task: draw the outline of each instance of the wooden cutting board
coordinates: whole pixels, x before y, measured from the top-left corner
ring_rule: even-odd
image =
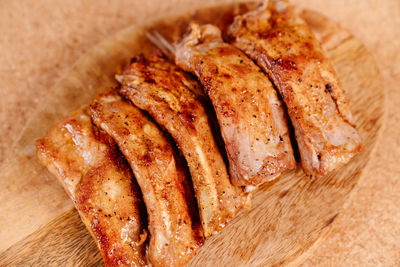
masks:
[[[116,34],[95,47],[77,62],[69,73],[61,79],[28,122],[15,151],[10,155],[0,171],[0,266],[14,265],[66,266],[75,265],[84,266],[101,265],[102,261],[94,242],[86,230],[72,204],[56,180],[38,161],[35,155],[34,141],[45,134],[49,128],[78,107],[89,103],[100,92],[116,84],[113,77],[128,63],[130,58],[140,52],[150,53],[155,48],[146,40],[145,33],[155,29],[172,40],[186,28],[187,22],[193,18],[201,22],[211,22],[223,28],[233,15],[254,7],[254,4],[236,5],[208,8],[140,25],[134,25]],[[242,266],[294,264],[299,263],[310,249],[316,246],[329,232],[361,176],[371,155],[383,122],[384,106],[383,85],[378,68],[367,50],[348,33],[335,23],[319,14],[303,10],[302,15],[312,28],[321,42],[339,77],[350,101],[357,127],[365,144],[365,150],[345,166],[320,179],[313,179],[305,176],[300,168],[282,175],[280,179],[271,184],[266,184],[254,193],[252,210],[241,213],[219,234],[208,239],[189,265],[194,266]]]

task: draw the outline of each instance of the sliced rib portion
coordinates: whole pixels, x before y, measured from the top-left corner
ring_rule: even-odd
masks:
[[[270,81],[252,61],[239,50],[229,44],[223,42],[219,29],[212,25],[199,25],[192,22],[191,30],[176,47],[176,64],[185,70],[194,73],[203,85],[207,94],[211,100],[216,113],[227,152],[230,166],[230,172],[235,185],[250,185],[255,186],[274,178],[282,172],[295,166],[295,162],[289,136],[287,121],[284,114],[284,109]]]
[[[97,98],[91,105],[92,119],[96,125],[108,133],[116,142],[129,163],[141,189],[148,213],[149,221],[148,229],[150,234],[149,255],[150,261],[156,266],[180,266],[186,263],[194,254],[197,248],[202,245],[202,240],[192,222],[186,197],[186,192],[187,177],[179,162],[177,162],[171,145],[161,131],[137,108],[114,94],[106,94]]]
[[[65,120],[60,124],[49,131],[45,138],[37,141],[38,156],[42,163],[57,177],[73,200],[82,220],[95,240],[103,256],[106,266],[146,266],[145,248],[146,232],[143,228],[142,220],[144,216],[141,210],[143,203],[133,176],[127,164],[115,144],[109,136],[92,126],[89,116],[79,111],[77,114]]]
[[[301,18],[295,15],[293,8],[285,1],[274,0],[267,1],[259,9],[240,16],[236,17],[229,30],[229,34],[232,38],[232,43],[247,54],[251,58],[270,76],[278,89],[287,107],[289,115],[294,126],[296,138],[298,143],[302,165],[306,173],[316,176],[323,176],[333,169],[346,162],[361,150],[361,141],[357,132],[351,123],[351,116],[346,98],[332,67],[324,55],[320,45],[314,36],[311,30]]]
[[[199,84],[189,76],[164,59],[154,55],[148,59],[140,56],[124,71],[123,75],[117,77],[121,84],[120,93],[127,97],[138,107],[149,112],[152,117],[172,135],[186,159],[191,173],[198,204],[205,237],[209,236],[221,230],[243,206],[246,200],[242,190],[231,185],[228,173],[222,157],[213,136],[209,120],[204,107],[200,99],[199,91],[202,90]]]

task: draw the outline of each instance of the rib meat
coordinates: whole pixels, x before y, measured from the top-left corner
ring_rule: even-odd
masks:
[[[270,81],[252,61],[239,50],[229,44],[223,42],[219,29],[212,25],[205,25],[201,26],[192,22],[190,31],[177,46],[176,53],[176,64],[185,70],[191,72],[197,76],[202,84],[214,107],[228,155],[231,176],[234,184],[255,186],[274,178],[282,172],[295,167],[295,162],[289,136],[287,121],[282,104]]]
[[[259,65],[270,77],[279,91],[287,107],[289,115],[294,126],[296,138],[298,143],[303,168],[305,172],[314,176],[323,176],[333,169],[346,162],[361,150],[362,146],[360,138],[356,130],[351,124],[352,118],[344,92],[337,78],[334,70],[323,53],[322,48],[305,22],[295,14],[293,8],[285,1],[274,0],[266,1],[258,10],[236,17],[228,32],[234,45],[243,51]]]
[[[116,142],[129,163],[141,189],[147,209],[149,220],[148,228],[150,233],[149,256],[151,263],[157,266],[180,266],[186,263],[194,254],[197,248],[202,245],[202,239],[195,224],[191,218],[186,196],[188,183],[186,175],[175,155],[171,145],[161,131],[137,108],[114,94],[106,94],[97,98],[91,105],[92,119],[95,124],[109,134]]]
[[[76,114],[65,120],[60,124],[49,131],[45,138],[37,141],[38,156],[42,163],[57,177],[73,200],[82,220],[95,240],[103,256],[106,266],[146,266],[145,248],[146,232],[143,228],[141,207],[143,206],[138,189],[131,172],[127,164],[110,137],[92,126],[89,116],[80,111]]]
[[[146,59],[142,56],[138,56],[134,61],[124,72],[123,75],[117,77],[121,84],[120,93],[128,98],[139,108],[145,110],[162,126],[168,130],[185,156],[192,176],[194,189],[196,194],[205,237],[209,236],[221,230],[241,208],[245,202],[245,197],[239,188],[235,188],[231,185],[226,167],[213,136],[207,114],[201,100],[201,86],[189,76],[161,57],[156,56]]]

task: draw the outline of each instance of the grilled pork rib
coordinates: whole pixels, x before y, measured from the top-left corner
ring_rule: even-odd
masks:
[[[189,76],[164,59],[157,56],[146,59],[142,56],[138,56],[134,61],[124,72],[123,75],[116,77],[121,83],[120,93],[125,96],[141,109],[146,110],[153,118],[171,134],[186,158],[192,177],[199,208],[201,220],[205,237],[210,236],[223,228],[244,205],[245,197],[239,188],[235,188],[231,185],[228,173],[222,157],[213,136],[209,121],[204,107],[199,98],[200,85]]]
[[[352,118],[344,92],[341,87],[334,70],[324,55],[321,47],[308,26],[300,17],[296,16],[292,7],[288,5],[287,1],[273,0],[266,2],[257,10],[236,17],[228,32],[234,45],[243,51],[259,65],[270,77],[279,91],[287,107],[288,113],[293,124],[300,152],[302,165],[306,173],[315,176],[323,176],[333,169],[345,163],[362,149],[360,138],[356,130],[351,124]]]
[[[97,98],[91,105],[92,119],[95,124],[109,134],[116,142],[129,163],[141,189],[147,209],[149,220],[148,228],[150,233],[149,256],[151,263],[156,266],[182,266],[194,255],[197,248],[201,246],[203,241],[191,218],[186,197],[186,191],[187,178],[184,171],[176,159],[171,145],[161,131],[137,108],[114,94],[105,94]]]
[[[258,67],[243,53],[231,45],[223,42],[219,29],[212,25],[199,25],[192,22],[190,31],[176,47],[176,64],[185,70],[191,72],[197,76],[202,84],[214,107],[216,113],[227,152],[230,166],[230,171],[234,184],[256,186],[266,181],[274,178],[282,172],[295,167],[295,162],[289,136],[287,121],[282,104],[277,95],[271,83]]]
[[[73,201],[84,223],[96,242],[102,254],[106,266],[146,266],[145,248],[146,232],[143,228],[141,208],[143,206],[138,189],[133,176],[127,164],[110,137],[92,126],[89,116],[80,111],[49,131],[45,138],[37,141],[38,156],[41,161],[59,180]]]

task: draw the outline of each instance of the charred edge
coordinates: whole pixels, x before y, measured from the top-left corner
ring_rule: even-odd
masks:
[[[152,77],[153,74],[149,71],[145,71],[144,74],[144,82],[147,83],[152,84],[156,84],[156,82]]]
[[[330,93],[332,92],[332,85],[329,83],[328,82],[325,86],[327,91]]]
[[[146,64],[146,59],[144,55],[142,54],[144,53],[142,53],[138,54],[138,55],[131,58],[130,63],[130,64],[135,63],[141,63]]]

